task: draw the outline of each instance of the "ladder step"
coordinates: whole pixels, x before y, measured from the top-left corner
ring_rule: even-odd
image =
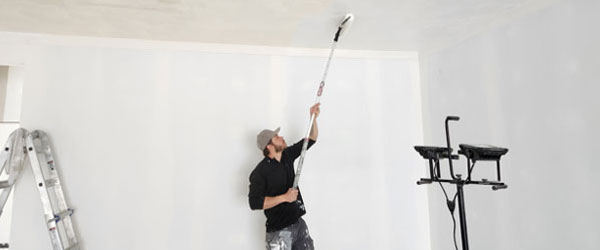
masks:
[[[0,189],[8,188],[12,185],[10,185],[8,180],[6,181],[0,181]]]
[[[74,210],[69,208],[70,209],[68,209],[57,214],[55,214],[54,218],[48,221],[48,223],[53,222],[58,222],[63,219],[67,217],[67,216],[71,216],[73,214]]]

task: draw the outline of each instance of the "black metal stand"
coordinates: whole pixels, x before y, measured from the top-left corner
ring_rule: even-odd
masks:
[[[464,186],[469,184],[476,185],[491,185],[493,191],[508,188],[501,180],[500,171],[500,158],[508,152],[509,149],[486,145],[476,145],[460,144],[459,147],[458,155],[452,155],[453,148],[451,149],[448,122],[451,121],[458,121],[460,118],[456,116],[448,116],[445,121],[447,147],[423,146],[414,146],[415,150],[425,159],[429,161],[429,178],[422,178],[416,183],[419,185],[426,184],[430,184],[434,182],[455,184],[457,192],[461,239],[463,250],[469,250],[468,239],[464,194]],[[495,161],[497,170],[497,181],[488,181],[486,178],[479,181],[472,180],[472,172],[477,161]],[[462,179],[462,175],[455,173],[452,161],[459,159],[459,155],[465,156],[467,159],[466,179]],[[441,179],[440,163],[440,159],[448,159],[451,179]]]
[[[469,249],[468,242],[467,225],[466,220],[466,213],[464,205],[464,195],[463,188],[464,184],[462,183],[457,183],[457,189],[458,197],[460,225],[461,233],[462,245],[464,250],[468,250]]]

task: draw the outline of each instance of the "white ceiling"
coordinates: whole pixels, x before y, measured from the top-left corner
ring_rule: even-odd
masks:
[[[410,50],[428,50],[440,48],[464,39],[493,26],[508,22],[526,14],[532,13],[555,3],[560,0],[0,0],[0,31],[24,32],[178,41],[193,41],[207,43],[220,43],[293,47],[329,48],[338,21],[348,12],[355,14],[355,21],[349,31],[341,40],[339,47],[346,49],[401,51]]]

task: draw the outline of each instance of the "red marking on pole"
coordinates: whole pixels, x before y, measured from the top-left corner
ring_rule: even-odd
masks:
[[[323,89],[323,88],[325,84],[323,81],[320,83],[319,89],[317,95],[317,96],[321,96]]]

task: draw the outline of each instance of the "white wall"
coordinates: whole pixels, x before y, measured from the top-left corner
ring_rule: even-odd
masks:
[[[309,109],[329,50],[191,44],[29,35],[0,33],[0,60],[23,61],[27,80],[23,94],[22,126],[26,128],[46,130],[51,137],[69,202],[76,210],[74,218],[85,249],[264,249],[264,218],[262,212],[250,211],[247,202],[248,175],[262,156],[255,146],[255,134],[262,129],[282,126],[282,133],[290,142],[299,139],[305,131]],[[323,99],[319,141],[307,156],[301,184],[308,212],[305,216],[318,249],[429,249],[428,212],[426,190],[415,185],[415,180],[423,174],[422,161],[409,150],[413,145],[422,143],[422,135],[418,62],[416,53],[390,53],[362,51],[339,51],[330,71]],[[44,229],[38,195],[28,169],[16,189],[11,241],[12,249],[50,249],[48,237]]]
[[[7,83],[6,88],[6,94],[4,102],[3,121],[18,122],[20,118],[21,110],[22,92],[24,80],[24,70],[21,66],[12,66],[8,67]]]
[[[10,134],[20,126],[19,123],[21,107],[21,102],[23,82],[24,81],[23,76],[24,71],[22,67],[10,65],[12,66],[0,66],[0,88],[3,92],[1,95],[0,101],[2,108],[0,123],[0,142],[3,146]],[[3,209],[2,214],[0,217],[0,243],[8,243],[10,238],[10,233],[12,214],[12,195],[10,195]],[[8,176],[1,176],[2,180],[7,180]]]
[[[6,94],[8,82],[8,71],[9,67],[7,66],[0,66],[0,117],[3,117],[4,113],[4,107],[5,103],[4,102],[6,98]]]
[[[443,119],[448,114],[461,115],[461,121],[452,125],[452,139],[455,147],[460,142],[485,143],[508,147],[510,150],[503,162],[503,177],[509,186],[507,190],[494,192],[486,187],[465,187],[469,235],[471,249],[491,249],[531,250],[566,249],[590,250],[599,248],[600,203],[597,158],[600,122],[599,101],[600,35],[597,26],[600,21],[600,2],[591,0],[566,1],[502,27],[498,27],[446,50],[421,56],[425,141],[429,144],[445,145]],[[435,187],[430,194],[432,249],[452,249],[452,223],[439,187]],[[474,170],[483,176],[490,173],[492,168],[481,165]],[[459,164],[464,170],[464,161]]]
[[[2,215],[0,217],[0,243],[8,243],[10,240],[10,236],[13,206],[13,201],[12,195],[10,195],[2,211]],[[5,143],[11,133],[15,130],[19,128],[19,124],[9,123],[11,124],[0,124],[0,142]],[[3,175],[1,180],[6,180],[9,178]]]

